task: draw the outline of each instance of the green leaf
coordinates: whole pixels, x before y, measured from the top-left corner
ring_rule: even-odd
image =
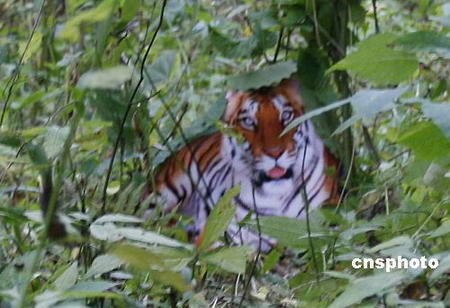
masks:
[[[68,21],[66,23],[62,31],[60,32],[59,37],[73,42],[80,40],[81,36],[79,27],[83,24],[86,25],[95,23],[107,19],[111,15],[115,8],[118,1],[116,0],[104,0],[96,7],[82,11],[82,12]]]
[[[374,253],[378,252],[378,251],[397,246],[404,246],[408,247],[408,248],[413,246],[413,243],[410,237],[405,235],[406,236],[399,236],[387,241],[386,241],[371,248],[369,250],[370,253]]]
[[[435,269],[433,271],[430,277],[432,280],[436,279],[447,273],[450,269],[450,254],[439,260],[439,266]]]
[[[419,62],[413,54],[405,51],[392,49],[390,46],[397,38],[397,36],[389,33],[385,33],[375,35],[359,43],[357,51],[353,52],[331,67],[328,71],[341,70],[347,70],[355,75],[376,85],[385,85],[396,84],[411,79],[418,68]]]
[[[85,276],[90,277],[104,274],[105,273],[109,272],[117,268],[123,264],[123,262],[118,258],[115,256],[106,254],[104,255],[100,255],[95,258]]]
[[[377,274],[370,276],[352,280],[343,293],[339,295],[329,307],[331,308],[346,307],[356,304],[365,298],[381,293],[385,290],[394,286],[407,279],[409,275],[405,272],[401,271]]]
[[[280,259],[281,255],[281,254],[277,249],[273,249],[265,258],[264,263],[262,267],[263,272],[267,273],[269,271],[275,267],[278,263]]]
[[[308,248],[308,236],[306,220],[281,216],[267,216],[259,218],[261,230],[261,232],[275,238],[282,245],[291,247],[304,248]],[[310,213],[311,227],[311,236],[317,239],[328,236],[327,232],[321,226],[320,222],[315,222],[312,213]],[[257,223],[253,220],[245,223],[247,225],[255,227]]]
[[[240,190],[240,186],[238,185],[227,191],[213,208],[209,216],[205,225],[203,237],[199,248],[202,249],[208,248],[212,243],[219,239],[220,236],[222,236],[233,218],[236,210],[236,206],[232,203],[232,198],[238,194]]]
[[[138,11],[140,7],[140,1],[138,0],[122,0],[122,2],[123,2],[121,6],[122,10],[122,14],[121,18],[123,22],[127,22],[133,18],[136,14]]]
[[[80,78],[78,82],[78,86],[82,88],[97,89],[108,89],[115,90],[119,89],[122,84],[131,79],[132,75],[132,70],[129,66],[122,65],[117,66],[101,70],[87,72],[83,74]]]
[[[289,78],[297,69],[296,64],[290,60],[286,62],[279,62],[275,64],[270,65],[256,71],[252,72],[245,73],[228,79],[228,87],[232,89],[245,91],[251,89],[255,89],[280,83],[284,79]]]
[[[119,283],[103,280],[96,280],[94,281],[83,281],[76,284],[69,290],[67,291],[93,291],[100,292],[105,291],[119,285]]]
[[[161,270],[165,268],[164,262],[160,256],[146,249],[132,245],[126,244],[120,244],[115,246],[109,253],[116,256],[120,259],[128,264],[132,265],[139,268],[143,270],[157,269]]]
[[[449,233],[450,233],[450,220],[446,220],[436,229],[430,234],[430,238],[433,238],[441,236],[446,235]]]
[[[66,140],[69,135],[69,127],[65,127],[51,126],[46,131],[44,135],[44,140],[43,147],[45,151],[48,158],[53,158],[57,156],[63,150],[64,144]]]
[[[450,138],[450,103],[438,103],[424,102],[420,105],[422,105],[422,110],[425,116],[433,120],[436,125],[440,128],[447,138]]]
[[[169,285],[181,292],[185,292],[191,290],[191,286],[187,283],[185,278],[180,273],[166,270],[167,271],[150,271],[150,277],[156,281],[158,281],[161,283]]]
[[[371,120],[379,113],[394,108],[394,104],[397,99],[408,90],[408,87],[399,87],[395,89],[364,89],[359,91],[354,95],[350,98],[353,109],[355,114],[360,118],[361,118],[366,125],[369,125]]]
[[[19,45],[19,53],[24,55],[23,56],[23,62],[27,62],[30,57],[34,55],[40,48],[42,42],[42,38],[43,36],[41,32],[35,32],[29,43],[29,45],[28,42],[21,42]],[[27,45],[28,44],[28,48],[26,49]]]
[[[245,272],[246,261],[253,251],[252,247],[240,246],[238,247],[225,247],[213,252],[213,253],[207,255],[202,258],[205,262],[215,265],[229,272],[235,273],[237,274]]]
[[[0,135],[0,144],[2,144],[11,147],[18,147],[20,146],[22,142],[21,138],[17,134],[8,132],[1,132]]]
[[[402,133],[398,136],[397,142],[411,148],[411,149],[419,159],[428,160],[433,160],[448,155],[450,152],[450,140],[446,138],[442,131],[433,123],[428,121],[424,121],[415,124],[406,131]]]
[[[442,33],[431,31],[416,31],[418,32],[409,33],[404,35],[393,41],[393,44],[400,46],[405,49],[410,50],[426,51],[439,52],[441,51],[450,52],[450,38]]]
[[[145,75],[155,86],[169,79],[175,65],[177,54],[177,52],[173,50],[167,50],[162,53],[153,63],[148,66]]]
[[[125,262],[129,264],[137,267],[150,273],[153,279],[162,283],[170,285],[182,292],[192,289],[180,273],[172,271],[167,268],[161,255],[146,249],[126,244],[120,244],[122,245],[117,245],[112,249],[111,253],[117,256]]]
[[[78,277],[78,265],[77,261],[73,262],[70,267],[55,280],[53,284],[56,289],[59,290],[66,290],[72,287],[75,283]]]
[[[133,216],[121,214],[106,214],[97,219],[94,223],[97,224],[101,224],[109,222],[113,222],[130,223],[140,223],[144,221],[140,218]]]
[[[313,110],[295,119],[289,123],[282,133],[283,135],[295,127],[307,120],[324,113],[342,106],[350,102],[354,110],[354,116],[350,118],[339,127],[334,134],[342,131],[347,128],[352,124],[361,119],[367,124],[374,117],[380,112],[391,109],[395,106],[394,103],[409,87],[399,87],[395,89],[366,89],[360,90],[350,97]]]
[[[68,290],[62,293],[63,298],[110,298],[121,299],[122,295],[115,293],[111,292],[99,291],[84,290],[76,291]]]
[[[262,28],[260,23],[255,24],[253,35],[238,39],[231,39],[229,35],[223,34],[217,29],[209,26],[210,40],[214,48],[225,57],[232,58],[239,58],[241,57],[246,58],[250,56],[256,57],[262,55],[266,49],[273,47],[276,43],[277,37],[275,33]]]
[[[352,98],[348,98],[346,99],[337,101],[326,106],[319,108],[313,110],[295,119],[289,123],[283,131],[281,135],[285,134],[293,128],[299,125],[305,121],[310,119],[314,117],[329,111],[340,107],[349,103],[350,103],[351,99]]]
[[[90,231],[93,236],[98,239],[103,240],[112,241],[112,242],[120,240],[124,238],[131,240],[142,242],[150,244],[156,244],[173,247],[182,247],[191,250],[193,245],[183,243],[162,235],[151,231],[146,231],[140,228],[124,227],[118,227],[111,223],[99,224],[94,223],[90,227]]]

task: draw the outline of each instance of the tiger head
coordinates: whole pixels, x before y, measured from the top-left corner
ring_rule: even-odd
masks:
[[[303,144],[307,141],[299,128],[294,128],[282,135],[285,128],[293,119],[304,113],[304,105],[300,95],[298,82],[288,78],[275,87],[265,88],[247,92],[241,91],[231,91],[227,93],[227,105],[223,119],[226,123],[235,129],[243,136],[244,142],[241,146],[241,158],[250,168],[252,178],[257,187],[262,185],[291,179],[299,173],[295,165],[299,160],[300,152]]]

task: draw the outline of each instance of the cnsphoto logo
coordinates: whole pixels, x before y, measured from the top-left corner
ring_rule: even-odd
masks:
[[[434,269],[439,266],[439,260],[435,258],[427,258],[423,256],[419,258],[414,258],[408,259],[399,255],[397,258],[356,258],[352,259],[352,267],[355,269],[375,269],[385,269],[386,272],[389,272],[394,269],[410,269],[408,268],[416,269],[420,268],[425,269],[429,268]]]

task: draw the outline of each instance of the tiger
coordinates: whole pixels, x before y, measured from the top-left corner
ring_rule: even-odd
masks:
[[[266,251],[276,245],[276,240],[249,227],[239,227],[238,223],[248,215],[273,216],[283,216],[301,218],[305,217],[306,208],[313,209],[326,202],[336,203],[339,196],[336,172],[326,172],[337,168],[337,160],[316,132],[310,119],[282,134],[286,127],[296,118],[304,114],[305,106],[300,93],[300,83],[294,78],[288,78],[273,86],[245,91],[239,90],[231,90],[226,93],[226,106],[221,120],[236,133],[230,134],[219,131],[193,140],[165,160],[157,172],[155,180],[158,199],[163,201],[165,211],[171,211],[176,205],[180,214],[192,217],[194,222],[193,231],[196,236],[201,235],[208,217],[214,206],[227,191],[236,185],[240,184],[240,191],[233,199],[236,209],[235,216],[225,233],[234,243],[258,246]]]

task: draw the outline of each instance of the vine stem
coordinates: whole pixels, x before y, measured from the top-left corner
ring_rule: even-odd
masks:
[[[151,49],[162,26],[163,22],[164,13],[167,2],[167,0],[163,0],[163,2],[161,10],[158,24],[149,44],[145,52],[143,59],[141,63],[140,72],[140,76],[137,85],[136,85],[130,98],[119,129],[118,135],[116,139],[111,157],[108,168],[107,174],[104,185],[103,189],[102,198],[102,203],[101,214],[105,213],[107,202],[107,189],[110,179],[116,154],[123,134],[125,124],[131,109],[133,105],[134,98],[136,97],[138,91],[144,80],[145,64]]]
[[[20,74],[20,71],[24,61],[25,55],[27,52],[34,36],[38,25],[39,25],[44,9],[47,0],[43,0],[40,7],[37,17],[25,47],[22,53],[14,73],[9,80],[5,86],[5,88],[3,91],[3,97],[7,91],[5,100],[2,108],[2,112],[0,118],[0,128],[2,127],[6,113],[9,102],[11,98],[14,87],[18,78]],[[5,89],[8,87],[8,90]],[[9,83],[9,88],[8,86]]]
[[[255,214],[255,218],[257,227],[258,235],[258,246],[256,255],[250,271],[249,276],[246,282],[244,287],[244,291],[239,304],[239,307],[242,307],[244,301],[248,292],[251,280],[256,270],[256,266],[260,256],[262,243],[262,237],[259,215],[256,204],[255,191],[254,187],[252,185],[252,193],[253,205]]]

